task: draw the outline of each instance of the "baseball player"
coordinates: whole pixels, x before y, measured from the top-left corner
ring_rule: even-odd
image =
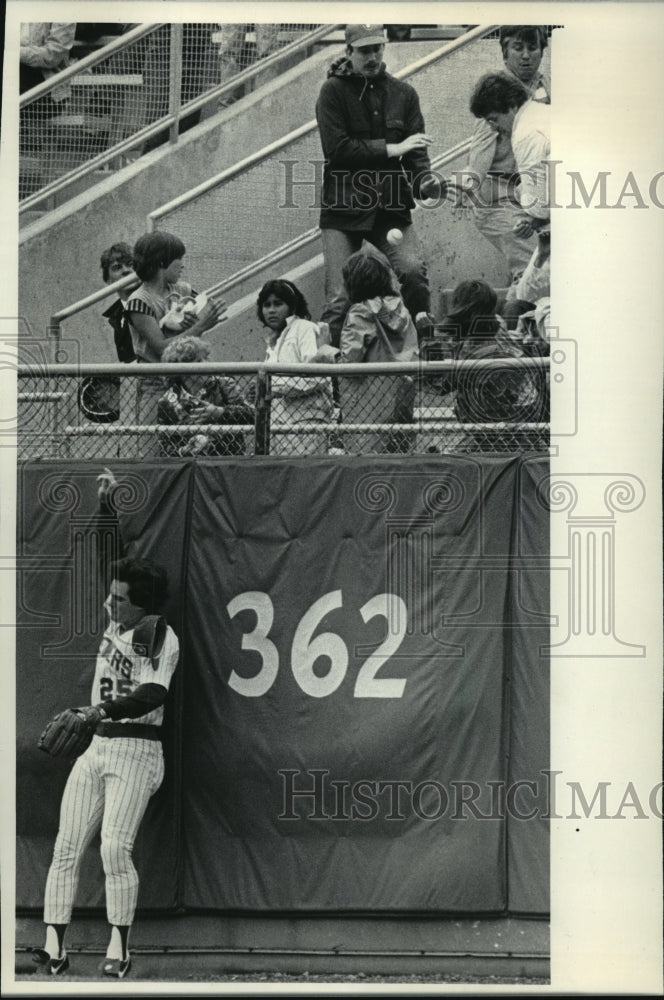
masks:
[[[100,970],[106,976],[124,978],[131,968],[128,939],[135,912],[138,892],[138,876],[132,860],[133,844],[149,800],[162,783],[164,768],[160,731],[169,684],[178,661],[179,643],[174,632],[157,613],[168,595],[165,569],[148,560],[124,557],[112,563],[110,588],[104,605],[109,620],[98,651],[90,705],[82,711],[98,725],[89,747],[76,761],[70,773],[62,799],[59,830],[45,889],[44,918],[46,933],[44,948],[33,950],[33,960],[52,976],[65,972],[69,966],[64,939],[74,903],[82,857],[94,834],[101,828],[101,856],[105,874],[106,906],[112,934]],[[107,470],[98,478],[101,513],[110,513],[109,488],[115,483],[112,474]]]

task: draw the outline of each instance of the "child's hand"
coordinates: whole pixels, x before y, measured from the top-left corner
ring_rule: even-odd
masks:
[[[197,320],[197,324],[202,332],[209,329],[226,320],[227,316],[227,302],[223,299],[219,299],[209,298],[208,301],[201,311]]]
[[[195,413],[196,419],[202,423],[211,423],[216,422],[219,418],[220,412],[220,408],[211,403],[202,401],[197,401],[191,412]]]
[[[529,238],[534,233],[535,228],[529,218],[523,217],[516,222],[513,227],[513,232],[517,237],[525,239]]]
[[[339,349],[327,344],[323,344],[318,349],[315,355],[310,359],[312,363],[335,363],[340,352]]]

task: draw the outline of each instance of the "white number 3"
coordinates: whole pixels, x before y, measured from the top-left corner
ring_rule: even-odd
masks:
[[[277,675],[279,663],[278,649],[268,637],[269,631],[273,624],[274,610],[271,599],[264,592],[252,591],[239,594],[226,606],[231,619],[243,610],[252,610],[256,615],[257,621],[253,631],[242,635],[242,649],[254,650],[260,654],[262,659],[261,670],[255,676],[247,678],[239,675],[233,670],[229,678],[229,686],[238,693],[248,697],[257,697],[266,693],[272,685]]]

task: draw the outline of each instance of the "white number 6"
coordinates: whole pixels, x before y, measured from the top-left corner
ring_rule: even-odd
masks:
[[[303,691],[310,696],[318,698],[324,697],[335,691],[344,679],[348,665],[348,651],[341,637],[334,633],[322,633],[311,640],[311,634],[324,616],[329,612],[342,606],[342,594],[340,589],[324,595],[313,604],[300,620],[294,636],[291,653],[291,668],[296,681]],[[313,664],[319,656],[324,656],[330,659],[329,670],[325,676],[319,676],[313,672]]]

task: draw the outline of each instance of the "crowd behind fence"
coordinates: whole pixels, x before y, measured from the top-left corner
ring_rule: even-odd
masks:
[[[279,73],[290,54],[307,52],[310,46],[336,29],[336,25],[298,24],[161,24],[135,26],[100,50],[87,55],[47,81],[21,94],[19,116],[19,195],[21,212],[37,206],[95,169],[118,168],[196,126],[205,117],[230,104],[258,82],[267,82]]]
[[[478,452],[489,453],[545,451],[549,448],[548,391],[549,358],[535,358],[354,365],[324,364],[277,366],[250,362],[140,365],[22,365],[18,372],[17,459],[140,459],[196,456],[425,454]]]

